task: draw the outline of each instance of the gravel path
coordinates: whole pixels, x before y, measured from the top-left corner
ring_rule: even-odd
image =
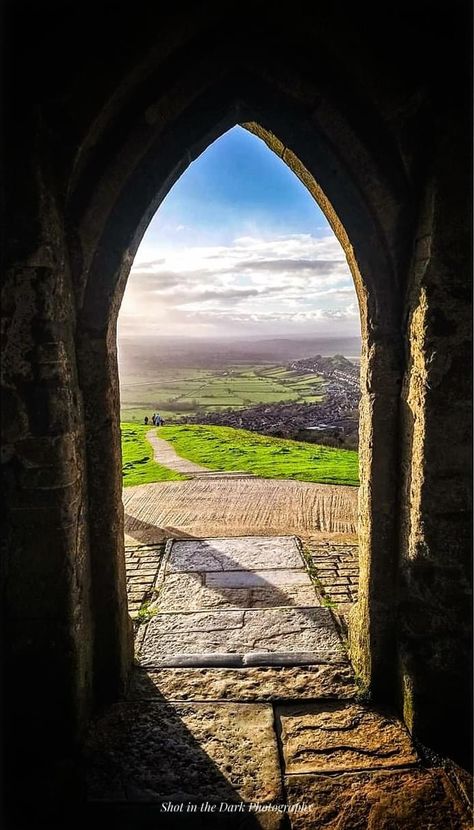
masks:
[[[337,486],[290,480],[264,479],[242,472],[215,472],[178,456],[172,446],[152,431],[147,436],[153,448],[156,461],[171,469],[189,476],[188,480],[176,482],[170,481],[125,488],[123,492],[126,544],[151,544],[170,538],[289,534],[326,538],[336,535],[342,539],[353,540],[357,530],[357,510],[358,488],[346,486]]]
[[[251,477],[252,473],[236,471],[215,471],[195,463],[178,455],[171,444],[165,440],[158,437],[155,430],[148,432],[146,436],[154,451],[154,460],[167,468],[185,475],[191,478],[220,478]]]
[[[154,460],[169,469],[183,474],[190,475],[198,473],[209,472],[206,468],[179,456],[170,443],[162,439],[157,436],[156,430],[152,430],[147,433],[146,437],[153,449],[154,455]]]

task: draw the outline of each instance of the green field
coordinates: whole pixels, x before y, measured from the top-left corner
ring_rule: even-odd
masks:
[[[154,410],[159,411],[164,419],[230,408],[234,409],[247,407],[261,403],[318,402],[324,398],[324,381],[317,375],[302,375],[275,364],[260,364],[255,366],[243,365],[230,365],[218,370],[188,369],[174,369],[160,368],[153,379],[127,377],[121,381],[121,420],[129,422],[142,422],[146,415],[150,416]]]
[[[358,455],[356,451],[335,449],[313,444],[269,437],[246,431],[225,427],[198,425],[161,427],[159,435],[173,445],[178,455],[214,470],[224,471],[241,470],[266,478],[293,479],[311,482],[352,485],[358,485]]]
[[[252,432],[224,427],[196,425],[162,427],[158,434],[173,445],[178,455],[214,470],[224,471],[241,470],[266,478],[293,479],[318,483],[358,485],[358,455],[355,451],[335,449],[307,443],[262,436]],[[153,451],[145,435],[152,427],[131,423],[121,423],[124,487],[168,480],[183,480],[185,477],[153,461]]]
[[[145,435],[151,428],[131,423],[121,423],[122,445],[123,486],[129,486],[167,480],[181,480],[185,477],[160,465],[153,460],[153,450]]]

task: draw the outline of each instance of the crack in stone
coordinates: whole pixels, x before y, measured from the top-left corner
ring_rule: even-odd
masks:
[[[303,724],[295,729],[295,733],[299,734],[306,731],[323,732],[340,732],[349,731],[358,727],[365,718],[366,713],[364,713],[351,719],[350,723],[345,725],[344,724],[332,726]]]
[[[306,747],[295,751],[292,755],[290,763],[293,763],[295,760],[314,755],[330,755],[339,752],[349,752],[358,754],[369,757],[385,758],[389,758],[399,753],[399,747],[385,750],[381,749],[364,749],[364,748],[341,744],[329,747]]]

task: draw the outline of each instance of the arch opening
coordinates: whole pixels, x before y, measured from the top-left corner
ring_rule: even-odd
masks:
[[[233,606],[261,616],[261,626],[274,625],[275,607],[307,628],[320,605],[337,609],[341,625],[357,591],[357,420],[360,340],[356,297],[345,255],[309,191],[257,137],[237,126],[212,145],[176,184],[150,224],[135,257],[119,318],[119,349],[126,555],[133,584],[129,585],[129,609],[139,621],[155,612],[154,628],[167,620],[166,613],[201,613]],[[207,560],[200,555],[201,541],[196,544],[197,569],[189,541],[185,544],[187,567],[160,578],[158,600],[144,572],[144,592],[137,590],[139,544],[155,544],[157,561],[161,554],[159,543],[169,538],[204,539],[213,549]],[[324,555],[328,544],[335,555],[325,563],[336,567],[335,575],[317,575],[313,560]],[[296,645],[283,636],[272,638],[271,645],[289,664]],[[286,562],[283,552],[292,534],[303,544],[306,561],[289,548]],[[272,570],[271,545],[281,546],[276,573]],[[316,595],[309,574],[313,573],[320,588]],[[230,575],[221,577],[215,558]],[[179,542],[170,556],[179,558]],[[179,651],[180,634],[172,648]],[[226,653],[224,641],[217,650]]]
[[[126,676],[130,643],[117,635],[117,620],[124,615],[125,578],[122,549],[117,553],[117,534],[122,526],[121,475],[116,463],[120,455],[120,433],[118,427],[119,392],[115,341],[117,317],[129,271],[143,234],[158,205],[189,163],[215,138],[238,121],[265,141],[302,181],[323,210],[344,251],[353,276],[359,303],[362,329],[360,459],[359,523],[361,591],[350,631],[351,654],[364,685],[380,696],[393,700],[396,688],[393,628],[397,482],[396,448],[399,391],[402,362],[397,310],[401,306],[389,244],[362,194],[346,175],[341,187],[340,167],[324,140],[313,130],[314,147],[308,141],[308,125],[301,127],[301,155],[295,127],[292,123],[292,150],[263,124],[266,118],[243,118],[241,104],[211,129],[202,131],[190,145],[189,117],[173,131],[171,145],[165,137],[159,153],[156,146],[149,150],[124,186],[105,222],[100,242],[90,259],[80,323],[81,339],[80,361],[85,399],[92,401],[90,411],[106,410],[109,414],[99,429],[88,422],[89,456],[94,467],[99,448],[107,477],[109,498],[107,528],[102,518],[94,522],[94,491],[104,493],[103,483],[97,477],[90,491],[92,559],[96,532],[100,535],[102,556],[105,538],[109,539],[110,558],[116,563],[115,603],[120,612],[109,616],[113,630],[103,636],[110,659],[112,639],[119,672],[108,672],[102,683],[98,678],[99,697],[114,694],[108,687],[111,677]],[[311,171],[311,154],[318,178],[330,185],[331,202]],[[103,596],[102,571],[100,564],[96,582],[98,592]],[[177,159],[178,136],[184,127],[182,151]],[[102,674],[103,659],[97,659],[97,677]],[[96,653],[101,653],[102,634],[97,639]],[[107,445],[108,458],[104,466],[103,445]],[[333,166],[324,164],[330,158]]]

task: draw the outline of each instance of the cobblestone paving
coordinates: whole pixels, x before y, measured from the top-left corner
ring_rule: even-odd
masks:
[[[153,587],[155,583],[160,563],[162,559],[165,547],[164,543],[156,545],[146,545],[134,547],[126,547],[125,551],[127,590],[129,612],[133,620],[137,616],[140,609],[147,605],[154,597]]]
[[[305,540],[304,547],[312,574],[323,601],[326,600],[341,617],[345,618],[352,604],[357,602],[359,578],[358,544],[351,544]]]

